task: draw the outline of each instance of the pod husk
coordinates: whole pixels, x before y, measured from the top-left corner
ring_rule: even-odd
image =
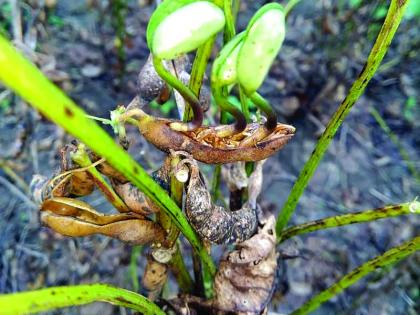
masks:
[[[242,147],[238,147],[241,140],[247,137],[248,133],[258,129],[261,125],[257,123],[249,124],[245,130],[231,139],[225,139],[214,138],[207,142],[206,139],[198,140],[197,136],[205,130],[211,129],[212,132],[216,127],[201,127],[192,132],[179,132],[172,130],[169,126],[172,120],[157,118],[145,114],[138,120],[138,126],[140,131],[145,138],[156,147],[165,152],[172,150],[177,151],[185,151],[192,155],[196,160],[209,164],[222,164],[240,161],[257,161],[265,159],[272,155],[283,147],[293,136],[295,131],[294,127],[279,123],[273,133],[265,139],[257,143]],[[231,140],[231,144],[227,143]]]

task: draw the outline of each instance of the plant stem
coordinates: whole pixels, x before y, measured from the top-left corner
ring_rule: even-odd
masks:
[[[137,265],[137,259],[140,254],[141,254],[143,246],[133,246],[132,248],[130,260],[129,271],[130,276],[134,292],[139,292],[140,286],[138,278]]]
[[[397,136],[390,128],[380,114],[375,108],[371,107],[369,110],[372,115],[377,122],[385,133],[386,133],[391,140],[397,147],[399,150],[401,156],[405,162],[409,170],[418,182],[420,182],[420,175],[417,171],[412,162],[409,155],[405,149],[402,145]]]
[[[267,120],[265,124],[265,125],[268,130],[272,130],[276,128],[277,124],[277,116],[268,101],[259,94],[256,92],[249,96],[251,100],[257,107],[258,108],[267,115]]]
[[[161,59],[154,57],[153,62],[154,67],[159,76],[164,80],[172,87],[178,91],[181,95],[189,104],[193,112],[193,120],[188,123],[177,123],[178,125],[177,130],[182,131],[193,130],[201,126],[203,119],[203,113],[198,99],[194,91],[193,91],[188,87],[184,85],[181,81],[170,73],[164,66]],[[171,128],[173,125],[171,123]]]
[[[93,302],[107,302],[112,304],[129,308],[144,314],[165,314],[158,306],[143,296],[133,292],[120,288],[105,284],[92,284],[90,285],[81,285],[56,287],[26,292],[3,295],[0,295],[0,307],[2,315],[19,315],[36,313],[61,308],[92,303]]]
[[[305,189],[329,146],[335,134],[353,106],[362,94],[370,80],[373,76],[382,60],[402,19],[408,1],[396,0],[392,0],[387,15],[373,47],[372,48],[365,65],[343,101],[328,124],[324,132],[318,142],[311,156],[304,166],[297,180],[294,185],[282,210],[279,214],[276,225],[276,232],[279,236],[287,224],[296,207],[300,197]]]
[[[420,237],[416,237],[416,238],[389,250],[383,254],[363,264],[346,275],[330,287],[314,297],[298,309],[291,313],[291,315],[302,315],[307,314],[317,309],[321,304],[330,299],[365,276],[377,269],[389,265],[394,264],[409,255],[420,249]]]
[[[225,23],[224,38],[224,42],[225,44],[231,40],[235,35],[236,31],[235,30],[235,18],[232,11],[232,0],[224,0],[223,8],[225,16],[226,24]]]
[[[182,293],[192,293],[194,288],[194,284],[185,264],[180,248],[179,243],[174,246],[177,246],[177,249],[169,264],[170,268],[176,279],[180,289]]]
[[[116,38],[115,45],[117,49],[117,54],[119,70],[120,79],[122,78],[125,72],[126,55],[125,48],[126,32],[125,27],[126,5],[125,0],[114,0],[110,2],[112,13],[111,18],[113,26],[116,32]]]
[[[85,117],[86,113],[53,84],[34,66],[18,53],[6,39],[0,36],[0,81],[17,93],[45,116],[62,127],[68,132],[91,148],[97,154],[106,159],[108,163],[121,173],[138,188],[142,191],[159,207],[168,214],[188,240],[205,264],[212,275],[217,271],[211,257],[207,252],[201,241],[178,206],[168,195],[129,154],[119,147],[109,135],[93,121]]]
[[[285,7],[284,14],[285,12],[285,17],[287,20],[287,16],[288,17],[290,13],[293,9],[301,0],[290,0]]]
[[[294,236],[303,234],[315,231],[327,229],[357,223],[369,222],[381,219],[393,217],[406,214],[420,214],[420,202],[416,201],[379,208],[373,210],[369,210],[341,215],[326,218],[308,222],[303,224],[291,227],[283,231],[278,238],[278,244]]]
[[[93,164],[89,157],[89,156],[85,149],[85,145],[81,143],[78,146],[77,151],[72,154],[71,155],[72,160],[77,164],[82,167],[88,167],[86,171],[92,176],[92,178],[96,185],[106,198],[118,211],[123,212],[129,212],[130,210],[124,202],[116,193],[114,190],[103,177],[101,173],[94,167],[90,167]]]

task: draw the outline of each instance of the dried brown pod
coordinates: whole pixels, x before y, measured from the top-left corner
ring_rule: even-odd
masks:
[[[219,310],[231,312],[237,312],[249,314],[260,314],[266,307],[271,298],[274,288],[275,278],[277,266],[277,255],[275,249],[276,239],[274,226],[275,222],[274,216],[271,216],[263,227],[258,233],[248,240],[237,245],[235,250],[230,253],[223,258],[220,264],[219,269],[216,275],[214,285],[215,297],[212,302],[212,306]]]
[[[160,208],[153,203],[150,199],[133,184],[129,182],[123,183],[117,182],[119,181],[115,179],[111,179],[112,186],[113,186],[116,192],[128,207],[131,211],[139,214],[146,215],[159,212]],[[152,175],[155,181],[159,183],[161,187],[168,191],[169,191],[170,169],[170,159],[166,159],[161,168],[154,172]]]
[[[168,267],[166,264],[158,262],[152,257],[148,255],[146,267],[143,274],[142,283],[143,287],[147,290],[147,295],[149,299],[154,300],[158,297],[163,287],[166,282],[168,274]]]
[[[188,220],[200,236],[214,243],[223,244],[237,242],[241,242],[251,237],[256,231],[258,223],[256,206],[253,209],[249,203],[245,203],[241,209],[233,212],[222,207],[213,204],[211,197],[202,178],[196,161],[189,159],[185,159],[182,163],[188,163],[190,168],[190,178],[187,187],[185,209]]]
[[[140,109],[138,108],[126,113],[125,117],[136,116],[139,129],[143,136],[151,143],[159,149],[165,152],[172,150],[180,150],[185,151],[192,155],[196,160],[210,164],[221,164],[242,161],[259,161],[267,158],[282,148],[293,136],[295,132],[295,127],[279,123],[271,134],[261,141],[244,146],[240,146],[241,142],[258,130],[261,124],[255,123],[248,124],[244,131],[235,135],[221,138],[217,136],[217,127],[209,127],[201,126],[193,131],[183,132],[174,131],[170,126],[173,120],[157,118],[148,115]],[[203,134],[207,135],[204,138],[199,136]]]
[[[85,202],[68,198],[61,197],[48,200],[43,203],[41,207],[41,218],[42,222],[57,232],[64,235],[76,237],[96,234],[100,234],[118,239],[122,241],[134,244],[160,243],[164,242],[165,234],[158,224],[142,217],[129,214],[123,214],[105,215],[96,211]]]
[[[211,313],[218,314],[222,312],[238,314],[266,314],[266,309],[267,305],[271,299],[275,286],[275,280],[277,268],[276,238],[275,231],[275,220],[274,216],[270,216],[262,228],[259,229],[258,233],[246,241],[237,245],[233,251],[224,255],[221,260],[214,284],[214,298],[207,300],[199,297],[188,295],[184,295],[169,301],[169,305],[173,308],[180,314],[199,314],[210,311]]]
[[[84,196],[90,194],[95,189],[95,184],[93,179],[90,174],[86,171],[82,171],[80,172],[76,171],[71,173],[71,176],[68,182],[69,195],[80,196]],[[72,153],[77,152],[77,145],[73,143],[64,146],[60,151],[61,173],[72,170],[80,169],[80,166],[74,163],[71,157]],[[62,196],[66,196],[64,193]]]

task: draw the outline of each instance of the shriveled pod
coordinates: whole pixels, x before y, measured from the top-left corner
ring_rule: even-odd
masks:
[[[275,221],[274,216],[271,216],[260,231],[255,235],[246,241],[237,245],[234,251],[224,256],[221,261],[218,271],[215,278],[214,287],[215,297],[211,302],[212,307],[216,309],[228,312],[242,312],[248,314],[261,314],[264,310],[271,299],[274,290],[274,286],[277,267],[277,255],[275,249],[276,244],[275,225]]]
[[[242,243],[237,244],[233,251],[224,255],[221,260],[215,279],[213,287],[215,295],[212,299],[205,300],[202,298],[189,295],[185,295],[171,301],[171,305],[181,314],[191,314],[193,309],[199,313],[205,309],[213,313],[220,311],[237,314],[256,314],[254,315],[266,314],[267,305],[270,301],[275,288],[275,281],[277,269],[276,237],[274,228],[275,224],[275,220],[274,216],[270,216],[264,225],[253,237]]]
[[[220,244],[224,244],[237,242],[241,242],[249,238],[256,232],[258,223],[257,214],[257,209],[252,207],[249,203],[245,203],[241,209],[232,212],[220,206],[213,204],[211,197],[201,176],[197,163],[193,160],[183,160],[189,162],[190,172],[190,178],[187,187],[185,209],[187,217],[190,223],[201,237],[214,243]]]
[[[112,185],[116,192],[128,207],[131,211],[139,214],[146,215],[159,212],[160,208],[152,201],[141,191],[133,184],[129,182],[123,183],[118,182],[118,180],[112,179],[111,180]],[[169,191],[169,176],[170,168],[169,161],[170,160],[166,159],[162,167],[156,171],[152,173],[152,176],[155,181],[159,183],[161,187],[167,191]]]
[[[165,236],[165,232],[155,223],[147,219],[137,216],[126,214],[105,215],[98,212],[91,207],[85,202],[68,198],[53,198],[55,199],[45,201],[41,207],[41,218],[42,222],[55,231],[63,235],[75,237],[86,236],[96,234],[100,234],[121,240],[121,241],[135,244],[160,243],[164,242]]]
[[[279,124],[269,136],[255,143],[250,143],[245,146],[240,146],[241,142],[263,125],[258,123],[248,124],[245,130],[238,134],[228,137],[221,137],[217,136],[217,127],[203,127],[198,128],[194,131],[180,132],[175,131],[169,126],[175,120],[156,118],[149,115],[137,108],[136,110],[127,112],[127,115],[136,117],[139,130],[146,139],[149,142],[159,149],[168,153],[172,150],[176,151],[180,150],[185,151],[192,155],[196,160],[210,164],[222,164],[240,161],[257,161],[265,159],[272,155],[282,148],[293,136],[296,129],[292,126],[284,124]],[[211,130],[208,133],[211,137],[202,139],[198,135],[207,130]]]
[[[158,262],[152,257],[148,255],[147,261],[146,268],[145,268],[142,280],[142,284],[146,291],[147,291],[147,295],[149,299],[154,300],[159,297],[159,295],[163,287],[167,280],[168,272],[168,267],[166,264]]]

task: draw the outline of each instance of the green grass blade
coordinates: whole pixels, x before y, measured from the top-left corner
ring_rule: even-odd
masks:
[[[0,311],[2,315],[10,315],[31,314],[61,308],[92,303],[93,302],[107,302],[112,304],[129,308],[144,314],[165,314],[158,306],[143,296],[127,290],[105,284],[94,284],[90,285],[83,285],[54,287],[38,290],[4,295],[0,295]]]
[[[65,130],[84,143],[100,156],[106,159],[108,163],[121,173],[141,190],[172,218],[177,226],[197,252],[213,276],[216,272],[216,268],[210,256],[206,251],[198,237],[177,205],[168,195],[147,173],[132,157],[116,144],[108,134],[93,121],[87,118],[85,112],[80,108],[58,88],[53,84],[33,65],[14,49],[4,37],[0,36],[0,80],[48,118],[65,129]]]
[[[290,315],[302,315],[307,314],[315,310],[323,303],[341,292],[345,289],[353,284],[376,269],[384,267],[388,265],[394,264],[409,255],[420,249],[420,237],[416,237],[416,238],[401,245],[393,248],[381,255],[363,264],[346,275],[333,285],[313,298],[298,309],[291,313]]]
[[[367,222],[408,214],[420,214],[420,202],[416,201],[379,208],[377,209],[335,216],[308,222],[303,224],[291,227],[283,231],[281,235],[278,238],[278,242],[282,242],[294,236],[320,230],[332,228],[351,224]]]
[[[388,49],[389,46],[401,21],[408,2],[403,0],[392,0],[386,17],[381,29],[369,55],[366,63],[361,72],[351,87],[347,95],[329,122],[324,133],[323,133],[309,159],[304,166],[299,176],[292,189],[284,206],[277,219],[276,228],[277,235],[280,235],[282,230],[285,228],[298,203],[300,197],[305,189],[323,157],[337,131],[355,103],[363,93],[367,85],[375,73]]]

